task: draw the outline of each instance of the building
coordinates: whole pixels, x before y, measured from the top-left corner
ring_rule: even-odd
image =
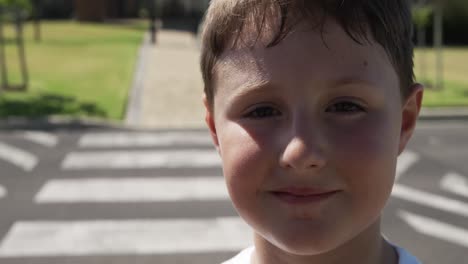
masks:
[[[76,18],[81,21],[102,21],[107,19],[124,18],[134,18],[139,16],[141,10],[149,10],[151,2],[149,1],[154,1],[155,10],[157,15],[161,17],[168,17],[172,18],[183,17],[201,17],[208,6],[210,0],[74,0],[74,9]]]

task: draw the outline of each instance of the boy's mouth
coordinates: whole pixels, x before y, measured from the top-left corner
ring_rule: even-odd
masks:
[[[340,190],[325,190],[306,188],[299,188],[292,187],[286,188],[276,190],[271,192],[274,196],[284,202],[292,204],[297,204],[319,202],[325,200],[331,197],[340,192]]]

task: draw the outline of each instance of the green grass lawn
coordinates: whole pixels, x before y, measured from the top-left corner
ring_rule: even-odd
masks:
[[[427,86],[424,96],[423,106],[428,107],[466,106],[468,106],[468,48],[446,48],[443,53],[444,59],[444,85],[443,89],[438,89],[438,87],[434,87],[435,65],[435,52],[430,49],[417,49],[415,55],[415,72],[418,80]],[[425,64],[425,68],[421,66]]]
[[[41,116],[55,114],[62,114],[74,116],[94,116],[116,120],[122,119],[124,114],[137,56],[138,49],[142,40],[144,27],[140,26],[92,24],[85,24],[63,22],[42,22],[42,40],[39,44],[33,40],[32,25],[26,25],[25,30],[27,60],[30,77],[30,84],[27,92],[3,92],[0,96],[0,117],[16,115],[27,116]],[[9,69],[9,83],[18,83],[20,79],[17,53],[14,46],[10,42],[7,46],[7,61]],[[13,32],[11,27],[6,29],[6,36],[11,39]]]

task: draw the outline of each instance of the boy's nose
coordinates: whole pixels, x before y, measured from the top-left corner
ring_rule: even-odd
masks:
[[[285,148],[280,158],[280,165],[285,168],[300,170],[306,170],[313,169],[315,170],[321,168],[325,165],[326,161],[325,157],[321,148],[318,143],[317,144],[318,139],[312,139],[309,137],[305,137],[296,135],[290,139]]]

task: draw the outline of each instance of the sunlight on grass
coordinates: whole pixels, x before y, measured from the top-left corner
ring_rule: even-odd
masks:
[[[423,106],[430,107],[461,106],[468,106],[468,52],[468,48],[446,48],[443,53],[444,59],[444,89],[438,89],[438,87],[434,87],[435,79],[435,52],[431,49],[417,49],[415,55],[415,72],[418,80],[427,86],[424,97]]]
[[[45,94],[71,98],[77,102],[94,106],[102,110],[100,116],[112,119],[119,119],[123,117],[129,89],[132,81],[137,52],[143,36],[143,27],[128,27],[120,25],[86,24],[81,24],[73,22],[44,22],[42,26],[42,40],[39,44],[33,41],[32,25],[27,25],[25,29],[27,61],[30,75],[30,85],[27,93],[2,93],[2,101],[23,101],[29,98],[38,98]],[[15,47],[10,43],[7,47],[7,61],[9,69],[9,81],[17,84],[20,80],[19,64]],[[13,35],[12,27],[6,29],[6,35],[10,40]],[[73,114],[70,110],[60,114]],[[84,115],[79,110],[75,115]]]

